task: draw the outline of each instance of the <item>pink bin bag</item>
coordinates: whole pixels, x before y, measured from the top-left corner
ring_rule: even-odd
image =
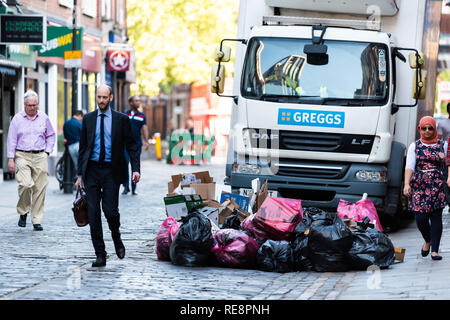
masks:
[[[338,216],[342,219],[350,219],[357,222],[361,222],[367,215],[371,222],[375,220],[378,228],[382,233],[383,229],[378,216],[376,209],[374,205],[370,199],[362,199],[353,204],[342,199],[340,199],[337,211]]]
[[[243,231],[232,229],[220,229],[214,235],[214,245],[211,250],[219,264],[228,267],[246,268],[253,267],[255,263],[256,256],[259,246],[257,242]]]
[[[269,235],[271,240],[290,240],[297,225],[301,220],[303,216],[303,209],[301,205],[301,200],[285,198],[271,197],[267,197],[264,201],[261,206],[255,214],[254,221],[257,227],[265,231]]]
[[[164,221],[160,227],[157,234],[156,239],[155,249],[157,256],[158,260],[170,261],[170,246],[176,233],[178,230],[181,224],[172,217],[167,217]]]

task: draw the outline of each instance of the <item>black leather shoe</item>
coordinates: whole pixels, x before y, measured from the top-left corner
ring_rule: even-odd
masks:
[[[42,224],[33,224],[34,230],[37,231],[42,231],[43,229],[44,228],[40,225]]]
[[[25,215],[20,215],[19,221],[18,222],[18,226],[20,227],[24,227],[26,226],[26,222],[27,214],[23,214]]]
[[[134,191],[133,190],[132,195],[137,195],[137,192]]]
[[[423,250],[423,248],[422,246],[421,253],[422,257],[424,257],[428,256],[428,255],[430,251],[430,246],[429,249],[427,251]]]
[[[101,267],[106,266],[106,257],[102,256],[97,256],[96,261],[92,263],[92,267]]]
[[[125,248],[123,243],[119,236],[118,238],[114,239],[113,238],[116,253],[119,259],[123,259],[125,256]]]
[[[442,260],[442,256],[438,255],[431,255],[432,260]]]
[[[124,195],[128,194],[130,191],[129,187],[125,187],[122,193]]]

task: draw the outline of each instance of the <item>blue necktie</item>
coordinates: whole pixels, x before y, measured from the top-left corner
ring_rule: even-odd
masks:
[[[100,114],[101,118],[100,131],[100,151],[99,162],[104,162],[105,158],[105,148],[104,129],[104,120],[105,114]]]

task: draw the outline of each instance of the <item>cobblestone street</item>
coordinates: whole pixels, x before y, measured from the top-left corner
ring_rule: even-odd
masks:
[[[420,249],[423,242],[412,219],[403,230],[389,234],[395,246],[406,248],[405,262],[393,264],[388,270],[354,271],[338,273],[296,272],[283,274],[251,270],[212,267],[198,268],[181,267],[157,260],[154,248],[156,234],[165,217],[163,198],[167,191],[167,184],[172,174],[209,170],[215,181],[221,184],[224,176],[224,165],[219,163],[206,166],[171,166],[152,160],[144,160],[142,164],[142,179],[138,186],[138,196],[120,195],[121,229],[126,250],[126,258],[120,261],[116,256],[106,221],[103,216],[103,227],[108,258],[106,268],[90,268],[95,257],[90,239],[88,227],[80,228],[75,225],[71,209],[74,194],[63,194],[54,176],[50,177],[42,232],[34,232],[28,216],[26,229],[17,227],[18,216],[15,210],[17,198],[17,183],[13,181],[0,182],[0,242],[3,248],[0,253],[0,300],[29,299],[70,300],[122,299],[257,300],[323,300],[346,299],[352,300],[431,299],[450,299],[450,249],[449,216],[446,210],[441,248],[442,262],[420,257]]]

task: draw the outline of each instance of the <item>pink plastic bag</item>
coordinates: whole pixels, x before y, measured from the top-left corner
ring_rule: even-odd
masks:
[[[176,221],[173,217],[167,217],[164,221],[160,227],[156,239],[155,249],[158,259],[161,260],[170,261],[170,246],[175,235],[179,228],[181,224]]]
[[[301,204],[301,200],[275,197],[267,197],[264,201],[261,206],[255,214],[254,221],[257,227],[265,231],[269,235],[271,240],[289,240],[291,237],[297,225],[301,220],[303,215],[303,210]]]
[[[229,267],[252,267],[255,263],[256,256],[259,246],[257,242],[243,231],[232,229],[220,229],[214,235],[214,244],[212,251],[218,262],[221,265]]]
[[[338,216],[342,219],[350,219],[354,221],[361,222],[366,216],[369,217],[370,221],[375,221],[378,228],[381,232],[383,231],[376,209],[372,202],[368,199],[362,199],[354,204],[348,202],[342,199],[340,199],[337,211]]]
[[[255,239],[260,244],[264,243],[266,240],[270,239],[269,235],[263,230],[262,230],[255,224],[254,220],[255,214],[252,214],[243,220],[241,224],[241,230],[245,232]]]

